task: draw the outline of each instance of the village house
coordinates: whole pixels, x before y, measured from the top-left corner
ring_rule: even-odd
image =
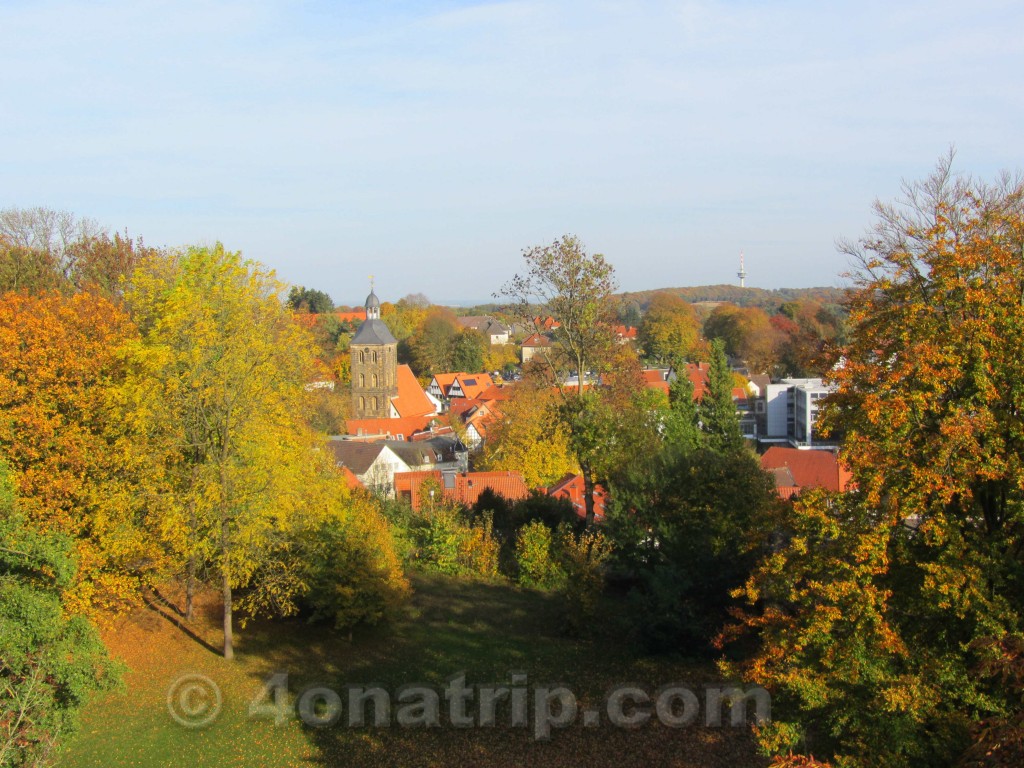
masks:
[[[394,479],[396,498],[408,500],[414,511],[420,511],[441,500],[431,495],[429,490],[438,489],[444,499],[468,507],[473,506],[484,492],[489,491],[511,502],[526,498],[530,491],[521,474],[517,472],[458,472],[445,470],[407,472],[396,474]],[[422,486],[429,481],[428,488]]]
[[[445,434],[425,433],[413,436],[412,440],[361,440],[340,436],[330,438],[328,445],[333,454],[337,467],[347,467],[367,489],[386,497],[394,497],[394,478],[396,473],[431,470],[447,470],[465,473],[468,469],[468,449],[454,433]]]
[[[521,345],[521,361],[524,365],[528,363],[538,354],[551,349],[554,345],[550,338],[540,333],[534,333],[525,339]]]
[[[478,331],[486,338],[491,345],[504,345],[510,342],[510,328],[494,318],[486,316],[467,316],[457,318],[457,322],[463,327]]]
[[[791,498],[799,494],[803,489],[818,488],[835,492],[844,492],[849,489],[851,482],[851,474],[833,452],[824,450],[811,450],[780,446],[771,446],[760,458],[762,468],[774,476],[777,491],[782,498]]]

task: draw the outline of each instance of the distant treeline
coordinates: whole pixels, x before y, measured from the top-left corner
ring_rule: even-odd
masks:
[[[676,295],[690,303],[707,302],[729,302],[742,307],[757,307],[771,313],[777,310],[782,303],[796,301],[811,301],[826,305],[842,304],[846,293],[846,289],[830,287],[792,288],[766,289],[751,287],[741,288],[735,285],[722,284],[709,286],[663,288],[620,294],[624,302],[634,301],[644,310],[655,293],[664,292]]]
[[[646,311],[653,294],[664,292],[676,295],[690,303],[709,302],[728,302],[743,307],[757,307],[771,314],[775,313],[784,302],[811,301],[827,306],[842,304],[846,293],[845,288],[827,287],[764,289],[752,287],[742,288],[734,285],[721,284],[708,286],[658,288],[644,291],[626,292],[617,295],[623,305],[635,304],[641,312]],[[501,306],[495,302],[468,307],[452,308],[458,316],[477,315],[491,315],[501,311]]]

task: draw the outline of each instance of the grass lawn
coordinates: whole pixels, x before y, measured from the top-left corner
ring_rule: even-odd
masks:
[[[499,706],[496,728],[451,726],[443,690],[449,677],[465,672],[467,685],[509,684],[512,672],[526,673],[531,703],[535,686],[566,685],[578,698],[581,712],[590,709],[604,711],[604,694],[615,685],[633,682],[653,695],[662,684],[682,683],[701,696],[704,684],[719,682],[713,668],[679,659],[636,659],[620,641],[608,639],[574,640],[559,635],[558,607],[548,596],[503,585],[419,575],[414,578],[415,596],[397,622],[349,635],[299,621],[256,622],[237,633],[236,661],[227,663],[219,657],[219,604],[212,593],[204,602],[190,634],[180,629],[170,608],[141,610],[104,633],[109,649],[128,665],[124,689],[94,700],[84,712],[81,731],[68,743],[61,766],[339,766],[615,766],[761,766],[765,762],[756,756],[745,729],[690,726],[674,729],[655,722],[633,729],[613,727],[604,716],[596,727],[584,727],[581,717],[571,726],[553,731],[549,741],[535,740],[533,728],[510,727],[511,712]],[[398,688],[408,684],[424,684],[441,693],[441,728],[349,727],[345,685],[379,684],[391,694],[394,710],[399,709]],[[218,718],[204,728],[188,728],[173,720],[168,710],[168,689],[182,674],[202,674],[220,688],[222,705]],[[320,728],[304,726],[294,713],[294,701],[307,686],[317,684],[338,693],[345,703],[341,723]],[[288,715],[281,724],[249,715],[249,704],[260,696],[266,680],[275,673],[288,674]],[[198,695],[182,699],[198,711],[205,700]]]

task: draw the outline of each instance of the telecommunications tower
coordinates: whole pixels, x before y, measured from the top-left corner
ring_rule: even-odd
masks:
[[[744,264],[744,254],[741,250],[740,257],[740,268],[737,274],[740,280],[740,287],[743,288],[745,287],[745,279],[747,275]]]

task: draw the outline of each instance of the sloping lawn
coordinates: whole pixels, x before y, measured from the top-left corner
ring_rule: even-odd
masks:
[[[703,699],[704,685],[720,682],[709,666],[678,659],[636,659],[620,641],[606,639],[573,640],[560,635],[558,606],[548,596],[503,585],[419,575],[414,580],[415,596],[398,621],[353,636],[299,621],[253,623],[239,632],[234,663],[219,658],[219,614],[215,595],[209,595],[189,633],[183,631],[171,606],[141,610],[105,633],[109,648],[128,665],[125,689],[94,701],[85,711],[81,731],[67,747],[61,766],[116,766],[486,766],[760,766],[745,728],[702,728],[703,709],[694,725],[671,729],[654,720],[635,729],[612,726],[605,714],[604,696],[613,687],[629,682],[654,696],[661,685],[683,684]],[[532,709],[528,727],[513,727],[509,704],[497,704],[495,727],[457,727],[451,724],[444,690],[448,679],[464,673],[467,686],[495,684],[525,690]],[[534,702],[537,686],[552,689],[562,684],[577,696],[580,714],[569,727],[553,729],[549,740],[536,739]],[[389,727],[349,726],[348,684],[386,690],[391,704]],[[338,694],[343,704],[340,722],[318,728],[304,725],[296,714],[296,699],[313,684]],[[396,724],[399,709],[418,715],[424,694],[410,692],[411,700],[400,701],[400,687],[419,684],[440,694],[441,727],[403,727]],[[208,717],[213,694],[201,687],[211,682],[220,690],[221,712],[211,723],[199,729],[178,724],[169,711],[168,690],[187,673],[202,676],[179,686],[169,700],[185,722]],[[273,710],[273,696],[264,696],[265,681],[279,673],[287,674],[287,695],[280,676],[281,710]],[[305,697],[313,717],[325,717],[322,693]],[[599,711],[597,725],[583,726],[583,712]],[[478,697],[466,709],[478,723]],[[253,701],[261,714],[250,716]]]

